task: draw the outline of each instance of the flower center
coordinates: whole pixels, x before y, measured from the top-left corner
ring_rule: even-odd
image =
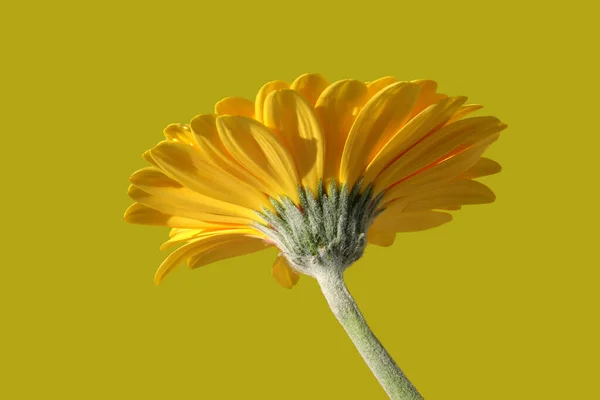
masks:
[[[295,204],[288,196],[282,196],[278,199],[270,199],[275,212],[264,207],[258,214],[269,225],[255,224],[255,228],[265,234],[281,251],[292,267],[305,274],[314,276],[315,268],[336,268],[344,270],[361,257],[366,246],[366,232],[376,216],[383,210],[377,208],[384,194],[373,197],[373,188],[370,184],[365,190],[361,191],[361,182],[357,183],[350,191],[345,183],[340,185],[334,180],[330,180],[327,191],[321,179],[316,197],[310,189],[298,186],[300,205]]]

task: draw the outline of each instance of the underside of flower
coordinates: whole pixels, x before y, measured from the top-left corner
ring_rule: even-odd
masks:
[[[362,255],[366,245],[392,246],[397,234],[435,228],[452,220],[452,213],[466,205],[492,203],[496,197],[489,187],[475,180],[501,171],[499,163],[481,156],[507,126],[493,116],[466,117],[482,108],[476,104],[466,104],[465,96],[450,96],[437,92],[437,83],[430,80],[399,81],[393,77],[385,77],[369,82],[347,79],[330,83],[320,74],[304,74],[290,83],[279,81],[267,82],[253,100],[230,96],[215,104],[214,113],[200,114],[186,124],[171,124],[164,129],[165,139],[142,155],[150,165],[135,172],[130,178],[129,194],[135,202],[124,214],[127,222],[171,227],[170,237],[161,248],[179,247],[167,256],[155,274],[155,283],[159,282],[178,265],[185,262],[192,268],[274,247],[281,251],[270,269],[277,282],[287,288],[293,287],[302,273],[314,276],[314,265],[330,265],[343,270]]]
[[[330,180],[327,187],[321,179],[316,195],[310,189],[298,186],[299,204],[295,204],[289,197],[283,196],[276,200],[270,199],[274,210],[263,207],[259,215],[268,222],[268,226],[257,223],[253,224],[256,229],[263,233],[280,249],[282,254],[297,271],[314,277],[317,269],[328,268],[345,269],[361,257],[367,244],[366,233],[374,219],[382,210],[379,206],[383,195],[374,197],[372,184],[362,190],[360,181],[349,190],[346,184],[339,185],[335,180]]]

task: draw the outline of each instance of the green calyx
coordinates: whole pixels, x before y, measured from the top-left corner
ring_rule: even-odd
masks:
[[[330,180],[326,191],[324,181],[320,180],[316,197],[310,189],[298,186],[300,205],[295,204],[288,196],[283,196],[278,199],[270,199],[275,212],[264,207],[258,214],[268,225],[256,223],[254,227],[266,235],[281,251],[291,265],[300,272],[315,277],[316,270],[324,267],[345,269],[361,257],[366,246],[366,231],[376,216],[383,210],[379,206],[384,193],[374,197],[372,184],[361,191],[360,181],[349,191],[346,183],[340,185],[334,180]]]

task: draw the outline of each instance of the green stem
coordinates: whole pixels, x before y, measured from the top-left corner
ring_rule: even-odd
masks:
[[[391,400],[422,400],[423,398],[407,378],[383,346],[370,329],[345,284],[343,277],[343,272],[336,269],[326,269],[315,276],[332,311],[347,333],[364,360],[380,383]]]

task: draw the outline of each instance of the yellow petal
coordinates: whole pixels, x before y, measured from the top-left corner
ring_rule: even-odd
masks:
[[[424,138],[413,146],[393,163],[378,177],[377,188],[382,188],[390,185],[444,158],[457,149],[488,139],[507,127],[495,117],[475,117],[455,122],[442,128],[433,134]]]
[[[273,92],[277,90],[290,88],[288,82],[276,80],[278,81],[273,81],[266,84],[261,88],[257,94],[255,101],[255,119],[259,121],[263,123],[265,102],[268,96]]]
[[[160,250],[166,250],[173,247],[177,245],[188,241],[197,237],[206,232],[206,229],[180,229],[178,233],[173,235],[165,242],[160,246]],[[227,228],[221,227],[219,229],[225,229]]]
[[[446,223],[452,220],[452,216],[447,213],[435,211],[409,212],[411,213],[398,212],[393,204],[380,214],[372,225],[372,229],[393,232],[409,232],[420,231],[436,227]]]
[[[187,187],[205,196],[248,209],[246,214],[246,218],[252,218],[253,210],[258,210],[264,205],[269,203],[267,197],[258,189],[215,166],[201,157],[199,152],[188,146],[175,142],[162,142],[150,151],[153,158],[167,175]]]
[[[405,82],[398,82],[387,87],[369,100],[360,113],[352,127],[345,145],[340,168],[340,178],[342,182],[347,182],[351,188],[362,175],[365,169],[375,155],[404,124],[413,108],[419,89],[417,85]]]
[[[368,91],[368,98],[371,98],[383,89],[388,86],[392,84],[397,82],[396,78],[392,76],[386,76],[388,77],[383,77],[367,83],[366,84]]]
[[[372,244],[383,247],[388,247],[392,245],[395,241],[396,233],[392,231],[384,231],[375,229],[371,227],[368,232],[367,237],[368,244]]]
[[[187,229],[177,228],[171,228],[169,232],[169,237],[172,237],[178,234],[178,233],[187,231]]]
[[[384,200],[386,201],[408,196],[418,192],[428,190],[439,185],[440,183],[449,181],[455,178],[473,166],[477,162],[488,147],[499,137],[499,132],[487,139],[483,140],[476,144],[447,158],[437,161],[399,181],[392,187],[385,192]]]
[[[222,142],[217,129],[216,122],[218,116],[213,114],[203,114],[195,116],[190,123],[193,133],[199,146],[199,152],[205,159],[219,168],[230,173],[240,178],[245,173],[241,167],[231,158],[227,150]]]
[[[264,118],[265,124],[279,134],[287,144],[292,154],[303,185],[316,193],[319,180],[323,177],[325,150],[324,136],[319,122],[310,104],[301,96],[292,90],[284,89],[271,93],[265,103]]]
[[[129,178],[130,182],[143,189],[150,190],[153,188],[172,188],[176,189],[183,188],[182,184],[170,178],[158,168],[154,167],[145,167],[134,172]]]
[[[143,153],[142,158],[149,163],[157,168],[159,168],[155,161],[152,158],[150,152],[150,150],[148,150]]]
[[[253,118],[255,110],[255,106],[253,102],[247,99],[239,97],[228,97],[218,102],[215,106],[215,114],[220,115],[226,115],[243,116]]]
[[[455,205],[451,206],[439,207],[440,210],[445,210],[456,211],[461,209],[463,207],[458,205]]]
[[[293,269],[288,263],[284,256],[278,256],[275,261],[272,267],[272,275],[281,286],[285,288],[291,289],[298,281],[301,275]]]
[[[247,225],[258,218],[251,211],[238,205],[224,202],[203,195],[186,188],[178,182],[170,178],[162,172],[152,167],[148,167],[137,171],[129,177],[133,185],[128,194],[136,201],[167,214],[208,222]]]
[[[425,137],[433,133],[435,128],[443,125],[466,100],[465,96],[455,98],[447,98],[431,106],[412,119],[396,133],[392,137],[385,146],[381,149],[370,163],[367,168],[364,175],[365,179],[365,183],[371,183],[377,178],[378,188],[384,188],[388,186],[392,183],[395,176],[388,177],[386,181],[379,176],[396,160],[401,157],[414,146]]]
[[[403,212],[409,212],[430,210],[434,209],[451,208],[462,205],[492,203],[495,199],[495,195],[489,188],[480,182],[469,180],[460,180],[441,185],[437,188],[429,190],[419,195],[413,197],[406,200]]]
[[[458,176],[457,179],[473,179],[494,174],[499,173],[502,169],[501,165],[494,161],[490,159],[482,157],[470,168]]]
[[[223,143],[231,155],[243,166],[254,174],[262,183],[266,189],[266,193],[275,199],[280,195],[288,195],[293,201],[298,202],[297,186],[299,181],[294,162],[290,154],[278,138],[262,124],[250,118],[231,116],[226,116],[217,118],[217,128]]]
[[[205,114],[194,117],[190,124],[199,147],[200,152],[205,159],[209,162],[233,177],[238,180],[246,182],[250,185],[264,192],[263,183],[254,175],[250,171],[243,167],[233,159],[221,139],[216,125],[217,115]]]
[[[168,125],[163,131],[165,137],[169,140],[179,142],[190,145],[196,144],[194,140],[193,135],[191,129],[186,125],[177,123]]]
[[[483,105],[472,104],[470,105],[466,105],[459,108],[458,110],[450,119],[446,124],[447,125],[448,125],[457,121],[474,112],[483,108]]]
[[[334,83],[326,88],[317,101],[315,111],[319,119],[326,137],[326,150],[324,180],[332,178],[338,179],[339,173],[339,168],[344,147],[351,127],[359,111],[363,106],[367,100],[367,88],[364,83],[356,80],[344,80]]]
[[[153,209],[168,216],[179,217],[196,221],[196,225],[202,224],[203,227],[207,227],[225,225],[246,226],[250,225],[253,220],[246,218],[232,216],[229,214],[222,215],[198,210],[191,203],[184,200],[178,202],[172,200],[177,197],[169,193],[156,192],[152,194],[146,192],[134,185],[130,185],[128,195],[134,200],[142,205]],[[254,216],[254,220],[258,222],[258,216]]]
[[[328,85],[327,80],[322,75],[318,74],[310,73],[312,74],[305,74],[298,77],[292,84],[290,89],[294,90],[300,94],[313,106],[316,104],[317,100],[323,91]]]
[[[192,219],[170,215],[161,212],[146,206],[139,203],[134,203],[125,211],[124,220],[129,223],[136,224],[163,226],[178,228],[184,228],[201,229],[205,228],[210,224]]]
[[[197,256],[215,247],[219,247],[226,246],[236,239],[242,238],[253,233],[253,229],[232,229],[228,230],[222,230],[209,232],[191,240],[167,256],[156,272],[154,279],[156,285],[174,268],[192,257]],[[231,256],[235,256],[235,246],[231,246]],[[257,241],[263,241],[259,239],[248,238]]]
[[[436,103],[447,97],[447,96],[443,94],[437,93],[437,88],[438,86],[436,82],[432,80],[426,80],[423,79],[419,80],[414,80],[410,82],[418,85],[420,89],[419,93],[419,97],[416,102],[414,108],[411,113],[410,118],[412,118],[431,105]]]
[[[196,268],[229,258],[250,254],[271,247],[264,240],[253,237],[243,236],[229,239],[230,240],[221,240],[215,245],[205,249],[202,253],[197,254],[188,259],[188,266],[191,268]]]

